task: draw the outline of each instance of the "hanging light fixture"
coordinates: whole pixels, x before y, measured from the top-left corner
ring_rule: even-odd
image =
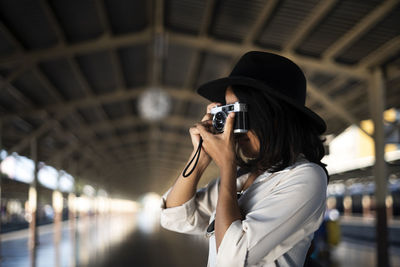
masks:
[[[162,67],[165,54],[165,38],[163,33],[159,33],[155,35],[154,42],[154,48],[152,75],[151,86],[147,89],[139,96],[138,101],[138,109],[140,116],[144,119],[151,121],[158,121],[164,118],[169,114],[171,107],[171,100],[167,92],[161,88],[161,83]]]
[[[147,120],[152,121],[157,121],[162,119],[167,116],[170,110],[171,106],[171,101],[169,95],[165,91],[158,87],[151,87],[143,92],[139,97],[138,102],[138,109],[141,117]]]

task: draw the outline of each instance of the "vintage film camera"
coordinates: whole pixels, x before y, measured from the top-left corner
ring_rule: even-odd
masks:
[[[234,133],[245,133],[248,131],[247,110],[247,105],[243,103],[235,102],[234,104],[230,104],[222,106],[217,106],[211,109],[211,113],[213,117],[212,123],[214,128],[217,133],[222,133],[224,130],[226,119],[230,112],[235,112]]]

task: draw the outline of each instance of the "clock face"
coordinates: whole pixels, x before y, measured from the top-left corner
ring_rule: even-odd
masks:
[[[159,120],[167,116],[170,110],[171,102],[170,98],[166,92],[160,89],[154,88],[144,91],[140,96],[138,102],[138,106],[139,112],[142,117],[143,118],[148,120],[153,121]]]

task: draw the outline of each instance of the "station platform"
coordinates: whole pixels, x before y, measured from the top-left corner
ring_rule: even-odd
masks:
[[[69,267],[120,266],[156,267],[160,266],[183,267],[205,267],[207,260],[207,240],[200,236],[190,236],[167,231],[158,226],[155,219],[151,222],[143,219],[140,215],[125,215],[116,216],[89,216],[77,219],[74,224],[64,220],[58,234],[54,232],[55,228],[53,224],[38,227],[39,241],[35,254],[29,251],[28,246],[28,229],[11,232],[1,235],[1,266],[8,267],[31,266],[65,266]],[[350,237],[343,235],[339,245],[331,251],[330,263],[325,266],[343,267],[348,266],[358,266],[369,267],[376,266],[375,243],[365,239]],[[344,218],[341,228],[346,230],[346,225],[372,226],[370,222],[356,218]],[[400,266],[400,246],[391,246],[389,253],[392,266]],[[399,227],[397,222],[391,224],[391,229]],[[31,264],[31,259],[36,255],[35,264]]]

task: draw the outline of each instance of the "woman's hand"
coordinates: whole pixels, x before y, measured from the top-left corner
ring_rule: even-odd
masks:
[[[197,150],[200,139],[200,133],[197,128],[195,124],[194,126],[189,129],[189,131],[191,138],[194,150],[195,151]],[[217,106],[222,104],[214,102],[207,106],[207,112],[204,116],[201,121],[203,123],[211,122],[212,120],[211,109]],[[209,163],[212,159],[210,157],[202,147],[201,160],[200,158],[201,162],[203,160],[207,162],[205,163]]]
[[[189,129],[193,146],[196,151],[197,149],[200,138],[200,134],[197,128],[196,129],[196,125],[195,125]],[[207,107],[207,111],[203,118],[202,118],[201,122],[212,121],[211,109],[222,104],[215,102],[212,103],[210,103]]]
[[[214,134],[208,130],[212,127],[211,122],[212,121],[208,121],[196,124],[196,128],[203,140],[203,147],[205,151],[214,161],[220,169],[222,171],[228,168],[236,168],[235,161],[235,155],[234,142],[233,129],[235,113],[231,112],[227,117],[225,125],[224,132],[220,134]]]

